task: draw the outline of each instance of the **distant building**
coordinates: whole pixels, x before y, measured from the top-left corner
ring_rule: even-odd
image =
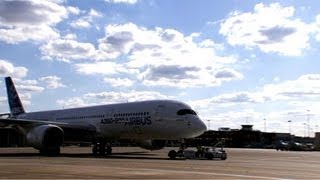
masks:
[[[317,139],[316,142],[320,144],[320,133],[317,133],[315,138],[300,137],[291,135],[288,133],[264,132],[257,130],[253,130],[253,125],[249,125],[245,124],[247,125],[242,125],[242,128],[240,130],[236,129],[232,129],[224,127],[220,128],[216,131],[211,130],[207,131],[203,134],[198,137],[191,139],[187,140],[188,145],[191,146],[203,145],[208,146],[214,145],[223,139],[226,147],[233,147],[242,148],[246,147],[253,148],[275,148],[276,143],[280,140],[290,142],[288,141],[292,141],[302,143],[313,143],[313,139]]]
[[[227,127],[222,127],[217,130],[219,131],[230,131],[231,129]]]
[[[249,124],[245,125],[240,125],[242,126],[241,130],[244,131],[253,131],[253,125],[247,125]]]
[[[315,138],[314,142],[315,146],[320,147],[320,132],[316,132],[315,134]]]

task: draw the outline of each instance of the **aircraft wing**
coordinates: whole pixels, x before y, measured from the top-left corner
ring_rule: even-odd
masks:
[[[69,129],[84,130],[92,132],[96,132],[96,128],[92,125],[86,124],[71,124],[63,122],[51,121],[36,120],[24,119],[5,118],[0,118],[0,127],[7,127],[20,126],[25,127],[30,126],[32,127],[40,125],[44,125],[49,124],[58,126],[62,128],[63,129]]]
[[[29,125],[33,124],[35,125],[48,124],[61,125],[65,125],[68,123],[64,123],[52,121],[45,121],[37,120],[21,119],[5,118],[0,118],[0,127],[4,126],[15,125],[26,125],[31,124]]]

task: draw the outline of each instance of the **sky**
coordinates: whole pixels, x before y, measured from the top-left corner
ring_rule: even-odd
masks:
[[[185,102],[194,108],[210,129],[216,130],[220,127],[241,128],[241,124],[252,124],[254,129],[263,131],[290,133],[301,136],[313,136],[313,132],[320,131],[320,63],[319,59],[320,49],[320,1],[315,0],[305,1],[281,0],[277,1],[207,0],[77,0],[31,0],[27,1],[15,0],[2,0],[0,4],[0,74],[2,91],[0,91],[0,112],[9,112],[3,76],[9,76],[13,78],[27,112],[106,104],[158,99],[171,99]]]

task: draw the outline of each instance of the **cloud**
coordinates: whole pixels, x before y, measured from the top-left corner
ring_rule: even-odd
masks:
[[[4,60],[0,59],[0,76],[4,77],[9,76],[11,76],[17,78],[21,78],[26,76],[28,71],[28,69],[24,67],[16,67],[11,63],[7,60]]]
[[[147,29],[130,23],[119,25],[107,25],[105,29],[106,33],[105,37],[99,40],[99,50],[108,54],[115,54],[117,58],[122,55],[127,55],[128,61],[123,65],[128,69],[134,69],[135,76],[146,85],[159,86],[190,87],[217,86],[228,79],[216,78],[215,74],[223,69],[224,65],[236,62],[236,58],[229,56],[219,56],[215,53],[220,45],[216,45],[213,40],[205,39],[199,42],[195,42],[193,38],[199,37],[199,33],[193,33],[189,37],[173,29],[163,29],[158,27],[154,29]],[[229,70],[234,73],[233,79],[230,75],[228,80],[237,80],[242,78],[242,75],[235,70]],[[138,74],[135,73],[138,69]]]
[[[283,42],[285,37],[290,35],[294,33],[295,33],[296,29],[291,27],[282,27],[276,26],[268,29],[261,29],[260,31],[261,35],[265,36],[267,39],[264,41],[262,41],[258,42],[262,44],[264,43],[266,44],[279,43]]]
[[[92,25],[94,22],[95,18],[99,18],[103,16],[102,13],[99,12],[94,9],[89,9],[91,10],[87,13],[88,14],[78,19],[71,22],[70,25],[75,28],[88,28],[92,27]]]
[[[71,98],[62,100],[58,100],[57,103],[60,106],[62,106],[62,108],[68,108],[81,107],[90,106],[93,104],[89,104],[85,102],[84,101],[84,100],[78,97],[73,97],[75,98]]]
[[[263,94],[275,100],[279,99],[292,100],[296,100],[298,99],[302,101],[305,101],[309,99],[320,98],[320,74],[307,74],[299,77],[298,79],[289,81],[280,82],[276,84],[268,84],[263,87]]]
[[[132,23],[124,24],[110,24],[105,27],[105,36],[99,39],[97,48],[90,43],[83,43],[76,40],[64,37],[59,39],[52,40],[40,48],[44,59],[55,59],[73,63],[76,60],[85,60],[93,62],[77,63],[74,66],[77,72],[84,75],[101,74],[106,75],[124,73],[131,77],[136,77],[135,81],[139,81],[145,85],[150,86],[169,86],[185,88],[188,87],[205,87],[220,86],[223,82],[242,79],[243,75],[235,69],[230,68],[230,64],[236,63],[237,58],[231,55],[227,56],[219,56],[217,51],[224,49],[220,45],[209,39],[199,40],[195,41],[194,38],[200,38],[200,33],[193,33],[187,36],[176,30],[172,29],[163,29],[158,27],[154,29],[149,29],[138,26]]]
[[[89,75],[100,74],[107,75],[111,75],[121,73],[130,73],[130,70],[127,70],[122,64],[118,64],[114,62],[98,62],[94,63],[81,63],[75,64],[76,71],[81,74]]]
[[[38,81],[36,80],[29,80],[14,78],[13,80],[19,94],[19,96],[25,96],[29,101],[31,98],[31,94],[34,93],[39,93],[43,92],[45,88],[42,87],[38,85]]]
[[[127,78],[112,78],[106,77],[105,79],[104,77],[104,82],[108,83],[109,84],[113,87],[131,87],[133,85],[133,81]]]
[[[309,36],[313,31],[312,25],[304,23],[299,19],[294,17],[294,12],[295,10],[293,6],[283,7],[278,3],[267,5],[262,3],[255,5],[254,12],[244,12],[244,13],[236,11],[230,14],[228,18],[221,23],[221,27],[219,33],[226,36],[228,43],[233,46],[237,45],[244,46],[247,48],[258,48],[262,51],[268,53],[272,52],[287,56],[298,56],[302,54],[303,50],[309,48]]]
[[[231,80],[234,79],[242,79],[243,77],[243,75],[236,71],[232,69],[222,69],[218,70],[215,74],[215,78],[220,79],[227,79],[225,80],[229,79]]]
[[[39,93],[43,91],[44,89],[43,87],[31,85],[16,85],[16,87],[18,90],[19,91],[22,93]]]
[[[46,44],[40,47],[41,52],[43,55],[43,57],[50,59],[54,58],[59,60],[68,62],[71,60],[87,59],[91,59],[94,55],[96,52],[95,48],[92,44],[88,43],[82,43],[72,39],[54,39],[56,40],[51,40]]]
[[[212,97],[188,102],[200,113],[202,119],[209,119],[215,122],[215,128],[224,126],[228,126],[234,128],[238,127],[249,118],[249,123],[254,125],[261,129],[263,128],[262,119],[266,118],[268,122],[268,131],[280,131],[276,127],[285,124],[290,119],[294,122],[293,126],[297,126],[297,130],[292,133],[301,135],[303,131],[303,127],[296,125],[303,123],[308,112],[305,110],[309,109],[314,119],[320,117],[318,110],[320,99],[320,74],[305,74],[293,80],[279,81],[259,87],[252,91],[225,93]]]
[[[65,85],[60,82],[61,78],[56,76],[45,76],[47,77],[43,77],[39,78],[39,80],[47,84],[47,88],[50,89],[56,89],[62,87],[66,87]]]
[[[161,65],[159,66],[146,68],[146,71],[141,73],[138,77],[145,85],[152,86],[167,86],[180,88],[193,87],[205,87],[218,86],[222,83],[226,81],[235,80],[239,80],[243,78],[243,75],[238,72],[234,70],[220,70],[200,68],[195,66],[191,67],[187,67],[176,65]]]
[[[294,102],[307,102],[314,101],[315,98],[320,100],[320,74],[307,74],[301,76],[295,80],[282,81],[277,81],[271,84],[267,84],[261,87],[260,90],[249,92],[226,93],[213,97],[192,102],[200,107],[204,107],[217,106],[213,104],[220,104],[239,105],[239,103],[249,103],[256,104],[270,102],[280,102],[285,101],[285,103]]]
[[[192,76],[192,72],[196,72],[200,70],[199,68],[195,67],[185,67],[174,65],[161,65],[159,66],[150,68],[144,77],[144,79],[149,80],[154,80],[156,81],[162,78],[167,79],[174,79],[178,80],[187,79],[193,79],[197,78],[193,75]]]
[[[320,14],[318,14],[315,19],[316,19],[313,25],[315,26],[313,26],[315,33],[315,37],[317,41],[320,41]]]
[[[80,9],[78,7],[68,6],[67,9],[68,12],[75,15],[79,15],[80,13]]]
[[[89,93],[84,95],[84,97],[93,100],[99,100],[99,101],[103,100],[109,102],[127,102],[142,101],[147,100],[164,99],[168,99],[168,96],[162,95],[161,93],[150,91],[132,91],[128,92],[109,92],[93,93]]]
[[[46,1],[42,1],[32,0],[28,1],[10,0],[5,0],[0,2],[0,41],[13,44],[21,42],[30,40],[35,41],[43,41],[51,39],[58,38],[59,34],[53,27],[67,17],[68,13],[67,9],[63,6],[54,2]]]
[[[59,100],[56,102],[61,106],[62,106],[66,108],[74,107],[78,107],[90,105],[113,104],[111,103],[129,102],[142,101],[147,100],[164,99],[173,98],[157,92],[149,91],[139,91],[119,92],[115,92],[111,91],[111,92],[89,93],[86,94],[81,97],[73,97],[69,99]]]
[[[225,106],[238,106],[241,104],[255,104],[265,102],[266,100],[262,95],[256,92],[257,93],[249,92],[238,92],[234,93],[227,93],[223,94],[213,97],[200,100],[196,100],[191,102],[196,108],[203,109],[210,107]]]
[[[138,0],[105,0],[105,2],[119,4],[119,3],[130,4],[134,4],[138,2]]]

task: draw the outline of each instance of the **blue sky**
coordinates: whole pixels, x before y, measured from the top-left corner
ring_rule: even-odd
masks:
[[[197,0],[108,0],[86,1],[62,0],[40,1],[33,0],[27,1],[0,1],[0,77],[12,76],[27,110],[33,111],[155,99],[173,99],[183,101],[191,105],[212,130],[221,127],[240,128],[241,124],[248,123],[253,124],[255,129],[264,130],[264,121],[268,132],[289,132],[289,119],[292,133],[298,135],[305,136],[319,130],[320,82],[319,60],[320,24],[320,1],[247,1],[233,0],[227,1]],[[8,112],[4,83],[3,79],[1,83],[0,104],[1,112]]]

